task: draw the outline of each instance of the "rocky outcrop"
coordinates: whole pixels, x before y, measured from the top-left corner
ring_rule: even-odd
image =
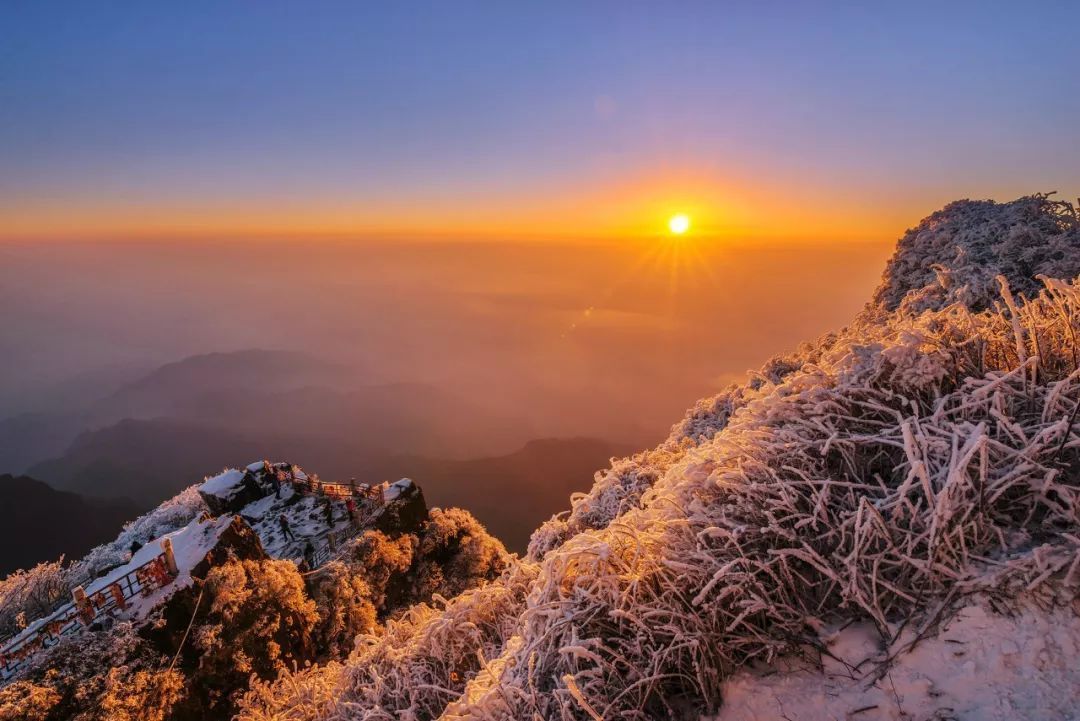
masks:
[[[258,536],[241,516],[237,515],[232,518],[231,523],[221,534],[217,543],[206,555],[204,559],[193,567],[191,571],[191,577],[199,579],[204,578],[211,568],[222,564],[232,558],[239,560],[261,560],[269,558],[262,545]]]
[[[304,475],[289,463],[270,463],[266,461],[260,461],[248,465],[245,469],[227,469],[214,476],[207,478],[197,490],[215,516],[230,513],[238,513],[246,506],[266,496],[273,491],[275,479],[285,478],[290,480],[297,474]]]
[[[220,515],[239,512],[243,507],[265,495],[251,474],[245,473],[235,469],[229,469],[217,475],[209,478],[199,488],[199,493],[213,514]]]
[[[403,479],[389,485],[384,492],[385,506],[375,521],[375,528],[385,533],[392,534],[416,532],[429,517],[427,506],[421,489],[409,479]]]

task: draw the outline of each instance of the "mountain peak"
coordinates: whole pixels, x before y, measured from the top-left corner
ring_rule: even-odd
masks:
[[[1080,218],[1075,207],[1068,202],[1052,200],[1049,194],[1035,194],[1007,202],[962,200],[953,202],[924,219],[901,238],[872,299],[872,307],[893,311],[903,306],[913,311],[941,308],[958,301],[975,311],[990,307],[1001,296],[996,276],[1004,276],[1014,293],[1030,297],[1043,288],[1039,277],[1072,278],[1080,273]]]

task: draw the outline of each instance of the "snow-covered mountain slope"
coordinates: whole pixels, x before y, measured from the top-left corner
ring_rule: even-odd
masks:
[[[289,464],[260,461],[241,469],[227,469],[205,480],[197,489],[211,509],[225,515],[234,514],[245,520],[258,536],[264,550],[271,558],[304,560],[306,550],[318,553],[319,560],[329,557],[337,547],[364,529],[383,527],[384,518],[410,516],[407,522],[391,524],[399,531],[411,531],[428,517],[422,491],[408,478],[391,483],[385,482],[374,487],[363,484],[353,487],[334,485],[342,491],[355,492],[351,518],[346,499],[306,486],[313,481],[319,485],[318,476],[310,477],[300,467]],[[270,476],[282,478],[275,485]]]
[[[383,622],[409,606],[458,593],[497,576],[509,560],[505,550],[467,511],[427,508],[421,489],[409,479],[375,485],[327,483],[291,464],[260,461],[239,469],[225,469],[128,525],[114,542],[98,547],[78,562],[45,564],[0,580],[0,721],[109,720],[138,717],[153,721],[188,721],[230,718],[252,678],[273,679],[284,669],[339,659],[351,650],[356,633],[379,631]]]
[[[1049,718],[1065,718],[1061,699],[1080,690],[1067,664],[1075,636],[1064,632],[1040,647],[1022,647],[1018,663],[1037,656],[1036,667],[1007,670],[1005,637],[1030,638],[1040,629],[1080,623],[1075,609],[1080,573],[1080,369],[1075,337],[1080,327],[1080,224],[1073,208],[1036,195],[1005,204],[962,201],[934,214],[902,239],[874,299],[849,326],[770,361],[745,384],[698,403],[658,447],[615,463],[590,489],[534,534],[528,555],[496,581],[391,623],[384,634],[362,637],[346,663],[307,670],[254,690],[241,719],[614,719],[690,718],[715,713],[775,714],[768,698],[784,700],[788,718],[816,718],[817,696],[788,692],[811,683],[788,672],[795,657],[817,668],[830,656],[824,633],[843,627],[872,630],[874,662],[857,667],[828,710],[859,719],[898,717],[896,709],[879,701],[900,696],[881,684],[895,668],[910,708],[927,718],[993,719],[1007,699],[1023,714],[1044,683],[1058,686],[1041,707]],[[925,657],[952,645],[950,638],[970,646],[977,658],[928,666]],[[962,676],[981,669],[1010,688],[982,695],[964,688]],[[749,669],[777,674],[759,683],[739,674]],[[919,678],[921,666],[940,694]],[[1003,614],[1010,608],[1026,609],[1011,620]]]

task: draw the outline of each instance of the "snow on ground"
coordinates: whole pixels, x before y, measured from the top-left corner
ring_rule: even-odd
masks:
[[[173,580],[147,594],[138,594],[128,600],[128,608],[117,616],[130,619],[144,618],[154,607],[180,589],[191,583],[191,570],[200,563],[217,543],[221,535],[231,522],[231,515],[215,519],[194,519],[186,526],[145,545],[133,554],[128,562],[113,569],[85,586],[84,590],[89,597],[113,584],[162,553],[161,539],[167,538],[171,540],[179,573]],[[7,643],[9,647],[15,646],[23,639],[54,619],[62,615],[71,607],[67,604],[53,613],[35,620]]]
[[[279,496],[272,493],[243,507],[239,513],[249,524],[259,537],[266,552],[274,558],[302,559],[308,541],[317,548],[321,546],[330,532],[347,532],[352,526],[344,500],[323,496],[301,496],[291,483],[282,483]],[[226,492],[238,483],[242,475],[239,471],[227,471],[208,481],[200,490],[206,491],[208,483],[212,492]],[[392,503],[413,487],[411,479],[402,479],[392,484],[382,484],[383,503]],[[356,513],[361,522],[372,510],[363,499],[357,499]],[[283,514],[295,539],[287,539],[280,523]],[[298,479],[307,479],[306,473],[293,466],[293,474]],[[248,469],[263,469],[263,461],[249,464]],[[238,474],[225,479],[215,480],[230,473]],[[332,514],[332,522],[327,517],[328,504]]]
[[[276,510],[275,518],[293,497],[297,494],[291,484],[282,484],[279,497],[271,494],[242,508],[240,514],[250,523],[256,522],[263,519]]]
[[[191,572],[217,544],[222,534],[232,522],[231,515],[217,518],[195,519],[184,528],[162,537],[171,539],[178,570],[177,576],[169,583],[144,596],[136,596],[131,602],[129,618],[143,618],[156,606],[178,590],[192,583]],[[161,540],[145,545],[137,552],[127,566],[116,569],[107,576],[91,585],[87,590],[88,595],[106,586],[159,554],[161,550]]]
[[[320,540],[332,531],[343,531],[351,526],[344,502],[315,496],[298,496],[289,484],[283,484],[280,499],[271,494],[244,507],[240,513],[249,523],[260,539],[265,551],[274,558],[302,559],[304,549],[309,540],[317,547]],[[295,538],[291,540],[287,539],[280,523],[280,517],[283,513]],[[326,503],[331,505],[334,521],[328,524],[326,512]]]
[[[834,721],[840,718],[873,721],[919,719],[955,719],[959,721],[1010,721],[1017,719],[1060,721],[1080,719],[1080,700],[1076,696],[1080,683],[1080,616],[1069,607],[1058,607],[1048,612],[1028,604],[1009,617],[995,612],[981,599],[961,609],[936,636],[922,641],[909,652],[901,654],[880,681],[872,678],[879,657],[877,633],[869,626],[851,625],[828,640],[828,650],[843,662],[825,658],[823,670],[799,669],[791,663],[780,663],[768,669],[738,671],[723,686],[723,707],[713,721]]]
[[[131,544],[136,541],[142,544],[151,543],[165,534],[182,528],[209,509],[197,491],[198,486],[193,485],[126,525],[115,540],[96,547],[75,563],[69,572],[68,583],[72,586],[82,584],[86,577],[94,577],[101,572],[124,563],[129,558]]]
[[[190,582],[190,572],[216,544],[221,534],[232,520],[229,516],[215,519],[195,519],[182,529],[173,532],[145,545],[134,554],[128,563],[112,570],[104,576],[97,579],[85,588],[88,595],[108,586],[127,574],[161,554],[163,541],[166,537],[171,540],[179,573],[174,583]]]

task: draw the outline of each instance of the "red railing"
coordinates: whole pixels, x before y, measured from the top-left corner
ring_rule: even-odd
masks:
[[[72,591],[76,601],[65,603],[54,611],[32,622],[27,629],[0,642],[0,681],[6,681],[18,672],[36,653],[54,646],[65,636],[93,623],[98,618],[126,609],[131,598],[141,594],[147,594],[171,581],[164,550],[158,555],[91,594],[83,594],[81,585]],[[297,479],[292,472],[278,469],[277,481],[290,483],[300,494],[356,501],[358,518],[348,528],[332,532],[325,537],[325,543],[320,543],[309,562],[316,568],[330,560],[337,548],[368,526],[359,520],[359,514],[369,515],[384,506],[383,485],[326,482],[313,475]]]
[[[365,484],[329,482],[322,481],[315,477],[310,477],[306,479],[286,479],[301,495],[316,495],[339,499],[351,499],[373,502],[381,506],[383,495],[382,486],[370,486]]]
[[[65,604],[51,614],[32,622],[26,629],[0,643],[0,680],[6,681],[16,674],[37,652],[54,647],[63,637],[74,633],[102,617],[127,608],[129,600],[138,595],[146,595],[171,581],[173,577],[168,570],[165,550],[158,555],[90,594],[83,593],[81,586],[73,590],[74,600]]]

